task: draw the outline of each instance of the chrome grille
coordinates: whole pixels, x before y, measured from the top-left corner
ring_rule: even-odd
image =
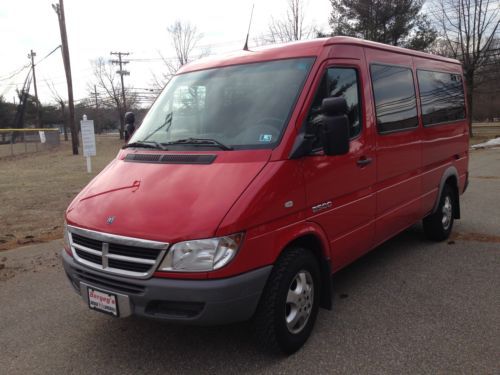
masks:
[[[147,278],[151,276],[164,256],[169,244],[161,242],[140,239],[115,235],[68,226],[72,252],[76,261],[91,268],[99,270],[107,273],[137,278]]]

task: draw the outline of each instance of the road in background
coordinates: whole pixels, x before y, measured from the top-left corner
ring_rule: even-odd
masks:
[[[471,183],[462,201],[462,220],[456,223],[453,239],[442,244],[425,241],[420,225],[414,226],[334,276],[335,298],[333,311],[321,311],[313,334],[303,349],[289,357],[273,357],[263,354],[252,339],[249,324],[243,324],[221,327],[184,327],[133,318],[117,319],[88,310],[71,288],[63,272],[59,252],[62,244],[58,241],[0,252],[0,373],[10,374],[103,373],[109,374],[204,373],[371,373],[464,373],[487,374],[500,373],[499,350],[500,344],[500,186],[500,150],[477,150],[471,153]]]
[[[492,122],[490,123],[473,123],[473,133],[474,137],[471,140],[471,144],[475,144],[483,142],[493,138],[500,137],[500,122]]]

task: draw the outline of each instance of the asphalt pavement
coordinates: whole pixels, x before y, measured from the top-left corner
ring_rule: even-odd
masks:
[[[351,265],[334,276],[335,298],[333,311],[320,311],[314,332],[303,349],[289,357],[275,357],[264,354],[252,337],[250,326],[246,324],[217,327],[185,327],[134,318],[117,319],[89,310],[71,288],[62,269],[60,255],[61,241],[56,241],[0,252],[0,374],[79,374],[83,373],[108,374],[205,374],[231,373],[320,374],[333,373],[356,374],[449,373],[500,374],[500,149],[474,151],[471,155],[471,184],[462,199],[462,220],[455,223],[453,238],[443,244],[426,241],[420,225],[414,226]]]

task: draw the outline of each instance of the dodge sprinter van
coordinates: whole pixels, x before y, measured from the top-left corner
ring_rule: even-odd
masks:
[[[271,350],[292,353],[302,346],[312,331],[319,307],[332,308],[332,274],[420,220],[429,239],[442,241],[450,235],[454,220],[460,217],[459,197],[468,184],[468,128],[462,69],[458,61],[414,51],[346,37],[334,37],[272,47],[201,60],[184,66],[170,81],[147,114],[141,126],[114,159],[71,203],[65,214],[64,268],[71,283],[90,309],[120,317],[134,315],[187,324],[222,324],[252,319],[259,341]]]

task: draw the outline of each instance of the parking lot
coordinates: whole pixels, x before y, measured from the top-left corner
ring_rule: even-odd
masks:
[[[462,220],[456,222],[452,239],[443,243],[432,243],[425,240],[420,225],[414,226],[334,276],[335,299],[333,311],[321,311],[313,334],[304,348],[290,357],[272,357],[261,352],[252,338],[250,326],[246,324],[221,327],[183,327],[132,318],[116,319],[88,310],[71,288],[63,272],[59,254],[62,242],[56,241],[0,252],[0,373],[11,374],[102,373],[113,374],[160,373],[354,373],[358,374],[445,373],[489,374],[500,373],[499,351],[500,345],[500,163],[500,149],[471,151],[471,184],[462,199]]]

